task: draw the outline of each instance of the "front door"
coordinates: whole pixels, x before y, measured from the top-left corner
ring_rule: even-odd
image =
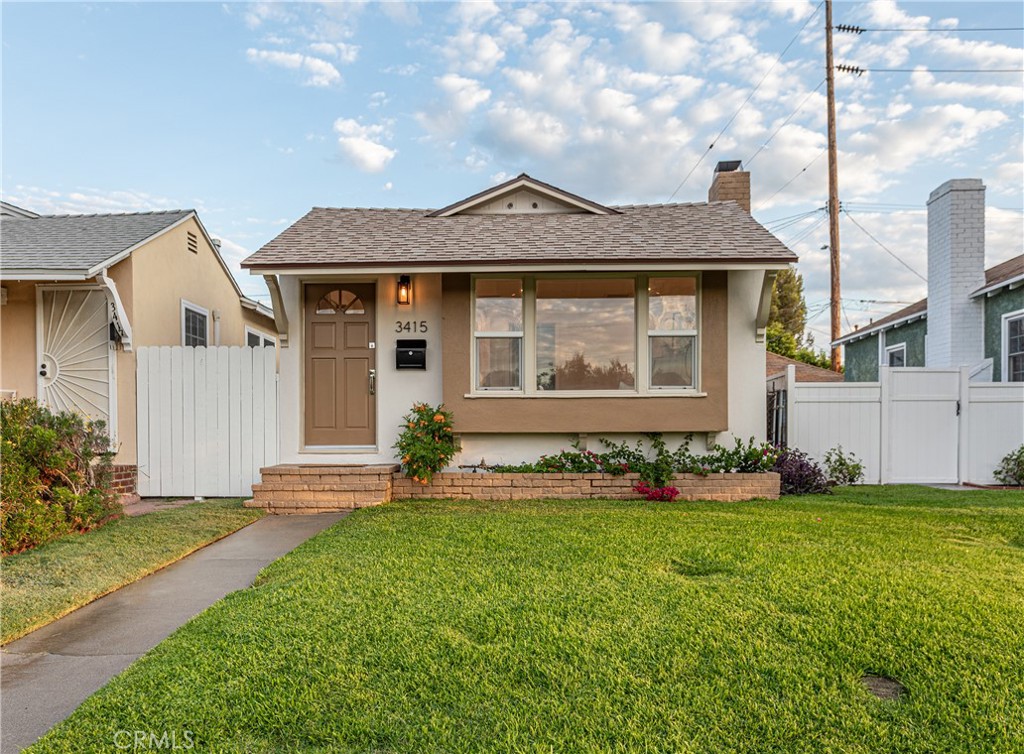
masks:
[[[110,309],[106,293],[98,288],[40,288],[37,295],[37,398],[53,410],[77,412],[91,419],[105,421],[112,443],[116,438],[115,355],[110,343]]]
[[[337,284],[309,284],[305,286],[305,446],[375,446],[376,440],[375,283],[341,283]]]

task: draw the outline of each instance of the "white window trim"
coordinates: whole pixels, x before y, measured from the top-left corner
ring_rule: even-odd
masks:
[[[1001,363],[1000,382],[1009,382],[1008,378],[1009,374],[1009,325],[1010,321],[1018,318],[1024,317],[1024,309],[1021,309],[1003,314],[1001,318],[1000,349],[1001,353]]]
[[[206,318],[206,345],[210,346],[210,311],[207,309],[182,298],[181,300],[180,321],[181,343],[182,347],[186,345],[186,339],[185,316],[186,310],[190,310],[196,313],[201,314]]]
[[[890,365],[890,354],[902,351],[903,353],[903,359],[904,367],[907,367],[906,352],[906,342],[891,346],[887,346],[884,351],[885,355],[882,366],[889,367]]]
[[[624,275],[625,271],[593,273],[568,272],[528,274],[524,273],[481,273],[472,275],[470,296],[471,340],[470,390],[464,398],[547,398],[660,397],[703,397],[707,394],[701,391],[701,372],[702,274],[698,271],[657,271]],[[635,387],[631,390],[562,390],[545,391],[536,389],[536,281],[543,279],[579,279],[632,279],[634,283],[635,353]],[[666,331],[648,329],[648,285],[650,277],[691,277],[696,279],[696,313],[698,326],[696,330]],[[523,281],[523,331],[496,333],[475,331],[476,283],[477,279],[513,279]],[[694,336],[694,383],[692,387],[650,386],[650,360],[649,337],[659,335]],[[477,337],[521,337],[521,388],[482,388],[477,386],[478,368]],[[534,333],[534,337],[527,337],[525,333]]]
[[[275,348],[277,343],[276,338],[265,332],[249,326],[245,324],[244,329],[245,342],[248,347],[248,336],[251,334],[259,336],[261,339],[261,346],[266,346],[265,341],[269,341]]]

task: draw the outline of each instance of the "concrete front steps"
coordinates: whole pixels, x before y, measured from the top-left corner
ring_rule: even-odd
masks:
[[[246,507],[261,508],[275,514],[307,514],[329,512],[378,505],[391,499],[393,474],[400,468],[396,465],[320,465],[284,464],[261,469],[262,483],[253,485],[253,498],[245,503]]]

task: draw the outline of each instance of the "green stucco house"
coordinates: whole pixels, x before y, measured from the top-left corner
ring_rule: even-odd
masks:
[[[928,205],[928,297],[839,338],[834,344],[844,346],[845,378],[848,382],[877,381],[880,366],[901,367],[977,367],[993,381],[1024,382],[1024,253],[984,270],[984,186],[979,179],[959,179],[946,182],[931,194]]]

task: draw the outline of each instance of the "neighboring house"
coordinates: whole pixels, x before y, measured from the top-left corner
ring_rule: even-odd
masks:
[[[773,388],[779,380],[784,380],[786,372],[788,366],[794,366],[797,382],[844,382],[844,374],[826,369],[778,354],[766,352],[766,378],[769,389]]]
[[[271,309],[243,296],[218,251],[218,243],[209,237],[194,210],[97,215],[39,215],[0,201],[0,278],[3,287],[0,314],[0,387],[6,397],[36,397],[55,409],[72,409],[108,423],[117,454],[114,460],[122,479],[135,479],[136,453],[136,377],[134,348],[142,346],[273,345],[276,337]]]
[[[280,332],[280,463],[343,464],[393,463],[403,416],[415,402],[446,404],[464,448],[456,463],[521,461],[564,448],[574,441],[599,449],[597,438],[627,439],[645,432],[668,433],[670,441],[694,432],[694,448],[730,437],[765,437],[764,336],[775,275],[797,257],[750,216],[750,177],[737,163],[719,163],[707,203],[609,207],[523,175],[438,210],[315,208],[242,264],[268,280]]]
[[[895,367],[976,367],[993,381],[1024,381],[1024,254],[984,270],[985,246],[984,238],[985,188],[979,179],[960,179],[947,182],[931,193],[928,204],[928,297],[839,338],[835,343],[844,347],[847,382],[877,381],[880,365]]]

